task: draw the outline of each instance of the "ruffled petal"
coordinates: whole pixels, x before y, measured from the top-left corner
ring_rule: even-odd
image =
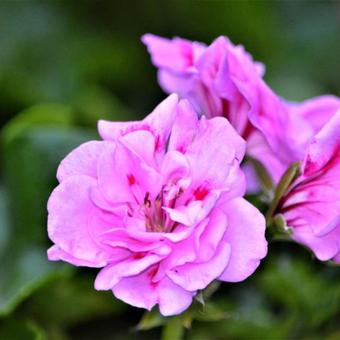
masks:
[[[112,148],[115,146],[113,144],[108,142],[102,141],[91,141],[81,145],[68,154],[62,161],[59,166],[57,172],[57,178],[59,182],[71,176],[84,175],[89,176],[93,178],[97,178],[97,164],[101,154],[108,148]]]
[[[169,150],[177,150],[183,153],[187,150],[187,148],[194,138],[196,133],[197,127],[199,123],[198,116],[192,105],[189,101],[185,100],[180,100],[178,107],[178,113],[174,122],[169,142]]]
[[[308,225],[306,226],[294,228],[293,233],[293,239],[298,242],[305,245],[312,250],[317,258],[322,261],[326,261],[335,258],[340,251],[340,223],[338,223],[331,231],[323,235],[316,235],[313,231]]]
[[[108,216],[94,205],[90,198],[90,192],[96,183],[95,179],[87,176],[71,176],[64,180],[52,193],[48,202],[48,233],[50,238],[63,252],[68,253],[72,257],[88,263],[92,263],[92,266],[103,266],[111,257],[110,253],[105,248],[97,244],[95,239],[97,235],[109,228],[117,220],[112,216]]]
[[[193,66],[194,62],[204,49],[204,44],[194,43],[188,40],[180,38],[168,39],[151,34],[145,34],[142,38],[142,42],[146,45],[151,56],[153,64],[158,67],[165,68],[175,72],[184,72]]]
[[[96,267],[98,268],[102,267],[106,265],[106,260],[101,263],[93,263],[93,262],[82,259],[77,258],[59,248],[59,247],[55,245],[51,247],[47,250],[48,258],[51,261],[59,261],[61,260],[69,263],[76,266]],[[118,261],[126,258],[130,253],[130,252],[123,249],[117,249],[115,250],[110,252],[111,256],[112,256]]]
[[[146,309],[151,310],[154,305],[158,303],[158,293],[157,288],[152,282],[150,277],[153,269],[152,268],[137,275],[122,278],[112,289],[115,297],[133,306]]]
[[[98,130],[101,137],[105,140],[114,140],[131,132],[139,130],[143,130],[151,132],[154,136],[156,142],[155,146],[156,150],[164,150],[167,143],[172,126],[177,113],[177,107],[179,99],[176,94],[172,94],[164,100],[142,121],[126,122],[113,122],[101,120],[98,123]]]
[[[219,278],[221,281],[236,282],[241,281],[245,279],[253,273],[267,253],[267,242],[265,238],[265,220],[263,215],[252,205],[243,198],[235,198],[219,208],[227,215],[228,221],[228,225],[227,230],[224,236],[224,241],[230,245],[231,249],[230,259],[228,265]]]
[[[197,186],[206,182],[213,187],[217,188],[222,186],[228,175],[228,168],[233,162],[235,158],[240,162],[243,158],[245,150],[245,141],[239,136],[226,119],[219,117],[207,120],[202,117],[195,138],[186,151],[186,156],[190,163],[192,169],[196,169],[193,173],[193,181]]]
[[[190,306],[194,294],[185,290],[172,282],[172,281],[165,277],[161,282],[152,282],[152,276],[154,272],[154,268],[152,268],[134,276],[123,278],[112,288],[114,295],[121,300],[136,307],[143,308],[150,310],[158,303],[161,314],[165,316],[169,316],[179,314]]]
[[[132,255],[131,257],[124,261],[121,261],[107,266],[100,271],[97,276],[95,282],[95,289],[100,290],[107,290],[111,289],[119,282],[121,278],[137,275],[139,274],[156,263],[159,262],[162,257],[158,255],[150,253],[142,257]]]
[[[339,155],[340,145],[340,109],[331,119],[320,131],[314,138],[309,147],[309,149],[303,165],[303,173],[308,176],[324,167],[332,158]]]
[[[160,312],[163,316],[167,316],[176,315],[181,313],[189,307],[192,302],[192,299],[196,292],[190,292],[184,289],[173,282],[169,278],[165,278],[159,283],[158,294],[159,308]]]
[[[168,271],[167,272],[168,277],[174,282],[186,290],[191,291],[196,291],[200,289],[203,289],[214,280],[218,278],[222,274],[226,267],[229,261],[230,252],[231,248],[230,245],[224,242],[221,242],[213,257],[209,261],[200,263],[187,263],[182,266],[177,267]]]
[[[161,176],[154,168],[150,166],[138,155],[119,142],[117,142],[116,148],[112,151],[110,150],[103,153],[98,163],[98,184],[100,189],[107,200],[112,203],[131,202],[141,204],[143,202],[146,192],[149,192],[150,196],[153,197],[159,193],[161,182]]]
[[[293,105],[292,108],[296,113],[306,119],[306,120],[312,127],[315,133],[319,132],[326,122],[328,122],[340,107],[340,100],[337,96],[325,95],[306,100],[301,103]]]

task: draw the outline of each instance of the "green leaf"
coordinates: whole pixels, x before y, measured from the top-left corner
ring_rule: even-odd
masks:
[[[202,291],[203,295],[203,298],[206,300],[210,298],[219,288],[221,285],[221,281],[218,281],[216,280],[211,283]]]
[[[266,194],[267,195],[271,195],[271,194],[274,189],[274,184],[272,179],[270,175],[262,163],[255,159],[250,157],[247,157],[250,163],[253,167],[263,189]]]
[[[34,315],[36,320],[41,324],[53,328],[68,328],[95,318],[118,315],[125,311],[129,306],[116,299],[110,291],[104,292],[99,292],[94,289],[94,275],[84,275],[82,272],[77,275],[64,276],[45,285],[35,292],[20,309],[20,313],[27,315]]]
[[[31,107],[23,111],[14,117],[5,127],[2,132],[2,138],[6,144],[11,142],[21,135],[30,128],[40,126],[38,125],[51,126],[68,126],[72,124],[73,120],[73,115],[72,110],[70,107],[63,104],[51,103],[46,104],[39,104]]]
[[[7,218],[7,211],[0,209],[0,237],[1,241],[0,256],[1,263],[0,272],[0,317],[9,314],[19,303],[47,281],[59,276],[66,274],[66,270],[65,266],[61,266],[47,261],[45,248],[30,247],[21,248],[14,242],[8,243],[10,232],[9,222]],[[0,200],[1,208],[7,208],[7,198],[4,190],[0,187]]]
[[[8,203],[7,196],[5,190],[1,184],[0,187],[0,259],[1,257],[5,251],[6,246],[9,238],[9,234],[10,230],[9,229],[8,208]]]
[[[166,318],[163,317],[159,312],[157,308],[154,308],[150,311],[148,311],[144,313],[142,318],[136,327],[137,330],[148,330],[162,325],[166,322]]]
[[[192,317],[196,320],[208,322],[215,321],[220,321],[228,318],[228,313],[217,305],[212,302],[208,302],[203,306],[199,307],[199,306],[196,307]]]
[[[77,121],[82,125],[94,127],[97,126],[97,121],[101,119],[110,120],[117,120],[122,121],[131,120],[135,120],[136,118],[134,114],[114,96],[106,91],[101,87],[92,85],[82,88],[74,99],[74,106],[76,110],[76,115]]]
[[[179,340],[183,338],[184,332],[183,317],[180,315],[177,316],[166,318],[166,323],[165,323],[162,334],[162,340]]]
[[[24,320],[7,319],[0,321],[0,339],[17,340],[45,340],[46,336],[45,332],[35,323],[29,320]]]
[[[96,136],[91,130],[58,127],[44,126],[24,130],[4,147],[5,170],[4,175],[4,182],[9,201],[9,222],[7,242],[2,247],[0,278],[0,314],[5,315],[9,313],[24,299],[46,282],[62,275],[69,270],[67,266],[59,263],[52,263],[47,260],[46,252],[47,248],[46,205],[49,194],[56,184],[55,175],[58,164],[63,157],[77,145]]]
[[[0,316],[5,316],[12,312],[20,302],[26,298],[45,283],[49,281],[68,274],[71,268],[63,264],[48,262],[45,248],[31,247],[33,248],[22,249],[19,251],[15,250],[13,251],[9,250],[6,255],[2,257],[1,261],[0,284]]]
[[[195,300],[200,303],[200,304],[204,306],[205,304],[204,295],[203,297],[203,292],[201,291],[199,291],[195,297]]]
[[[260,285],[274,302],[282,304],[289,314],[295,313],[300,320],[301,324],[305,323],[308,327],[317,326],[328,320],[338,312],[340,307],[340,288],[338,284],[338,272],[331,268],[324,265],[317,270],[316,263],[312,258],[307,255],[305,260],[301,252],[298,257],[289,256],[288,254],[283,254],[279,257],[270,259],[267,269],[260,278]]]
[[[39,127],[29,129],[6,146],[4,150],[4,157],[5,163],[4,178],[9,197],[10,219],[13,241],[16,245],[36,242],[45,244],[46,236],[46,207],[48,196],[57,183],[55,178],[56,174],[56,170],[60,161],[74,148],[80,144],[96,137],[96,135],[93,130],[57,127]]]

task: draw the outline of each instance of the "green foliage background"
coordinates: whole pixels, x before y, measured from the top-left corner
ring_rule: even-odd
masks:
[[[1,139],[0,180],[0,339],[147,339],[160,337],[160,325],[165,321],[156,314],[149,316],[137,327],[143,311],[125,305],[114,298],[110,292],[95,292],[93,285],[96,270],[76,269],[66,264],[46,262],[46,249],[50,245],[46,232],[46,203],[48,195],[56,184],[55,174],[58,163],[73,148],[86,140],[98,138],[95,128],[97,119],[125,120],[142,118],[165,96],[157,85],[156,73],[140,40],[142,33],[150,32],[170,37],[176,35],[209,43],[218,35],[227,35],[236,43],[241,43],[258,59],[267,65],[266,81],[281,95],[291,100],[300,100],[325,93],[340,94],[339,62],[340,58],[340,1],[334,1],[124,1],[2,1],[0,5],[0,117]],[[191,329],[184,336],[189,339],[340,339],[340,269],[316,261],[308,251],[293,243],[273,242],[269,248],[269,254],[254,276],[239,284],[223,284],[204,309],[197,304],[192,313],[194,320],[187,314],[182,321]]]

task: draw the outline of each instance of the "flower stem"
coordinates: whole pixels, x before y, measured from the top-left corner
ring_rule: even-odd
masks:
[[[183,320],[182,320],[181,316],[176,316],[168,319],[165,324],[163,329],[162,336],[162,340],[181,340],[183,336],[184,332]]]

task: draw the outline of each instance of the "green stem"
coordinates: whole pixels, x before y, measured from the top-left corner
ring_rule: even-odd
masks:
[[[176,316],[168,319],[165,324],[163,328],[162,336],[162,340],[180,340],[183,338],[184,330],[183,321],[181,317],[182,316]]]
[[[294,180],[299,176],[300,166],[300,162],[295,162],[288,168],[281,178],[275,190],[274,197],[268,211],[266,215],[267,224],[269,227],[272,223],[272,219],[275,213],[275,211],[282,197],[285,193]]]

